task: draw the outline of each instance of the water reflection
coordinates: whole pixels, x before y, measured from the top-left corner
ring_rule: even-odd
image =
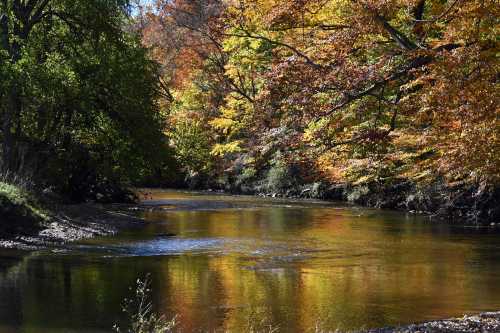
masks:
[[[500,242],[497,234],[490,232],[476,232],[451,226],[430,224],[425,220],[396,213],[335,206],[322,203],[276,202],[252,198],[203,196],[163,192],[156,196],[156,201],[170,209],[145,213],[145,218],[153,222],[142,230],[109,239],[94,240],[56,253],[44,252],[28,254],[0,252],[0,331],[41,332],[87,332],[108,331],[116,321],[123,320],[119,306],[137,277],[152,273],[155,309],[169,316],[178,315],[184,331],[241,331],[251,326],[277,325],[285,332],[306,332],[319,324],[328,329],[353,329],[397,324],[458,315],[467,312],[500,309]],[[172,201],[188,201],[183,210]],[[157,235],[175,233],[175,238],[165,238]]]

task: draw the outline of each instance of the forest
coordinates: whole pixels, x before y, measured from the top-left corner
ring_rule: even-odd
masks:
[[[371,206],[430,212],[477,221],[491,221],[499,218],[500,138],[498,35],[500,7],[495,0],[371,0],[355,1],[333,0],[168,0],[146,1],[108,0],[1,0],[0,5],[0,92],[2,173],[27,176],[39,189],[50,190],[73,202],[93,200],[107,202],[125,200],[124,188],[142,186],[223,190],[227,192],[346,200]]]

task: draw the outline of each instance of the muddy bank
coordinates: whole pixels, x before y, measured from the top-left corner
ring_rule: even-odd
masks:
[[[10,223],[16,223],[21,222],[15,229],[11,229],[7,231],[0,232],[0,247],[30,249],[36,249],[42,247],[59,245],[65,243],[100,236],[112,235],[121,230],[136,228],[144,224],[144,221],[133,214],[128,205],[77,204],[79,205],[60,205],[56,207],[52,207],[45,217],[35,220],[31,217],[24,221],[18,219]],[[7,220],[2,223],[9,223]]]
[[[424,323],[408,325],[408,326],[382,328],[378,329],[372,329],[360,332],[361,333],[469,333],[474,332],[481,333],[500,332],[500,312],[490,312],[476,315],[466,316],[459,318],[432,321]]]

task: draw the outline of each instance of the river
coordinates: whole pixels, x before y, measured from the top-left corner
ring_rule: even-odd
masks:
[[[263,329],[271,324],[282,332],[309,332],[315,328],[351,330],[416,322],[500,309],[500,233],[494,229],[465,227],[430,222],[428,218],[397,212],[378,210],[318,201],[300,201],[155,190],[151,199],[143,203],[148,208],[141,215],[149,222],[142,228],[121,233],[116,236],[93,239],[59,248],[32,252],[0,249],[0,332],[110,332],[113,324],[125,321],[121,306],[123,299],[130,296],[136,279],[151,275],[153,310],[168,317],[177,316],[182,332],[238,332]]]

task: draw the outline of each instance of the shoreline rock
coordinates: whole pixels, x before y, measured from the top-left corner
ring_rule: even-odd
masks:
[[[461,318],[457,318],[438,320],[404,326],[373,329],[359,331],[359,333],[469,333],[473,332],[484,333],[489,333],[500,332],[500,312],[486,312],[475,315],[466,315]]]

